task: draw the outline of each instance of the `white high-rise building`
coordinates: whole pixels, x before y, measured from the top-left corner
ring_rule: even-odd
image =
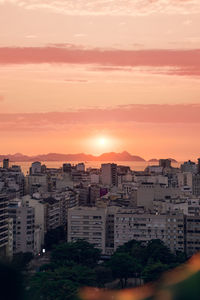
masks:
[[[13,218],[13,253],[23,252],[23,253],[27,252],[31,252],[34,253],[34,240],[35,218],[35,212],[34,208],[28,206],[23,204],[22,202],[18,200],[18,201],[11,201],[8,207],[8,212],[9,218]]]
[[[22,198],[23,203],[30,207],[34,208],[35,212],[35,234],[37,237],[37,239],[35,239],[35,244],[38,244],[43,245],[44,243],[44,237],[46,229],[45,226],[45,205],[42,201],[35,199],[34,199],[29,195],[27,195]],[[35,247],[38,249],[38,246]],[[40,251],[35,251],[38,252]]]

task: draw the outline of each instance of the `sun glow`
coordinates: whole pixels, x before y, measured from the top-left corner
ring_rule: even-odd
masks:
[[[105,146],[109,144],[109,140],[107,138],[103,137],[99,137],[98,139],[97,137],[97,144],[100,146]]]
[[[99,155],[106,152],[110,152],[119,150],[119,141],[115,137],[108,135],[98,135],[94,136],[95,135],[91,136],[88,139],[84,140],[84,148],[86,148],[85,146],[87,145],[87,152],[95,155]]]

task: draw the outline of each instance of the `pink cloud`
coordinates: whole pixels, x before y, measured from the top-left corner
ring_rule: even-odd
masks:
[[[27,9],[42,9],[49,10],[54,12],[59,13],[70,15],[136,15],[146,15],[158,13],[179,14],[183,14],[200,13],[200,5],[199,0],[125,0],[121,1],[111,0],[106,0],[102,1],[96,0],[57,0],[53,1],[49,0],[5,0],[0,2],[6,3],[5,2],[13,4],[18,5]]]
[[[95,108],[66,112],[33,113],[4,114],[0,114],[0,131],[36,131],[41,130],[46,131],[54,131],[67,128],[72,125],[82,125],[80,124],[89,125],[102,125],[115,123],[119,126],[123,123],[141,123],[164,124],[200,124],[200,104],[195,104],[159,105],[155,104],[147,105],[139,104],[137,105],[120,106],[113,108]]]
[[[104,67],[104,70],[111,68],[116,69],[124,67],[140,67],[145,66],[155,68],[171,67],[170,71],[166,70],[168,74],[185,75],[190,76],[188,75],[200,76],[200,49],[186,50],[139,50],[99,49],[98,48],[92,49],[87,49],[71,47],[56,47],[51,47],[27,47],[23,48],[17,47],[0,47],[0,64],[41,64],[45,63],[54,64],[52,63],[61,64],[79,64],[92,65]]]

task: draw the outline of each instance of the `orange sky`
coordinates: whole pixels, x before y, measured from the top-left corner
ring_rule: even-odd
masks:
[[[143,156],[146,160],[155,157],[173,157],[180,160],[197,158],[200,154],[200,141],[198,136],[200,122],[200,0],[133,0],[118,1],[114,0],[54,0],[0,0],[0,118],[1,154],[20,152],[27,154],[33,154],[53,152],[68,153],[83,152],[97,154],[108,151],[121,151],[126,150],[133,154]],[[99,142],[104,138],[105,142]]]

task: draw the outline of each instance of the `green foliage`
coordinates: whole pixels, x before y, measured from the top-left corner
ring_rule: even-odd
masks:
[[[170,268],[170,266],[166,264],[164,264],[158,261],[158,262],[150,264],[147,265],[144,269],[142,273],[142,277],[144,280],[144,282],[149,282],[154,281],[160,278],[160,277],[162,273]]]
[[[32,300],[42,299],[45,300],[76,300],[78,299],[77,295],[77,291],[78,285],[74,282],[65,278],[58,272],[40,272],[33,277],[30,283],[30,288],[28,292],[28,298]]]
[[[70,268],[63,267],[59,267],[53,271],[49,270],[45,272],[40,272],[35,275],[32,279],[30,283],[29,297],[34,300],[39,296],[43,299],[53,300],[70,299],[77,299],[78,289],[85,286],[96,286],[96,276],[95,271],[85,266],[76,265]]]
[[[50,263],[52,262],[45,264],[40,267],[40,271],[42,272],[43,271],[54,271],[57,267],[58,266],[54,263]]]
[[[127,254],[136,260],[136,261],[141,267],[138,271],[139,274],[144,280],[146,282],[155,280],[160,277],[163,271],[170,269],[177,266],[181,263],[185,262],[187,257],[186,257],[185,253],[179,252],[175,254],[171,253],[170,249],[159,239],[154,239],[156,240],[152,240],[145,244],[139,241],[133,240],[126,243],[118,248],[114,255],[118,253],[124,254],[123,253]]]
[[[96,249],[93,245],[81,240],[73,243],[64,243],[55,247],[51,254],[51,262],[41,267],[40,272],[33,276],[30,282],[30,288],[28,294],[29,299],[35,300],[39,299],[52,300],[70,299],[74,300],[78,299],[78,288],[86,286],[97,286],[97,274],[95,268],[100,258],[100,250]]]
[[[148,262],[149,259],[155,262],[157,262],[159,261],[164,264],[169,264],[174,263],[176,262],[176,258],[174,254],[172,254],[169,248],[165,246],[163,242],[161,240],[157,239],[156,239],[148,242],[148,243],[145,250],[146,254],[146,261]]]
[[[109,262],[109,265],[112,271],[113,275],[114,278],[119,279],[120,279],[121,285],[122,288],[126,286],[127,279],[132,277],[136,277],[138,272],[140,272],[141,268],[141,265],[135,260],[137,259],[132,258],[129,254],[125,253],[115,253],[111,258]]]
[[[103,266],[100,265],[95,268],[96,279],[98,287],[104,287],[106,283],[111,282],[113,280],[112,273],[111,269],[107,267]]]
[[[187,261],[187,257],[186,253],[180,251],[176,251],[176,262],[179,264],[181,264]]]
[[[15,254],[13,258],[11,263],[13,267],[14,268],[19,271],[23,271],[27,269],[28,264],[33,258],[33,254],[29,252],[25,253],[20,252],[20,253]]]
[[[77,283],[79,287],[80,286],[95,286],[96,284],[96,275],[94,269],[89,268],[85,266],[78,265],[74,265],[74,266],[66,268],[64,267],[60,267],[60,268],[55,270],[55,273],[59,276],[67,279]]]
[[[63,243],[55,246],[51,252],[51,259],[50,263],[45,265],[40,268],[40,272],[32,277],[29,286],[28,299],[35,300],[39,299],[46,300],[56,300],[67,299],[78,300],[78,289],[85,286],[104,287],[106,283],[113,281],[113,279],[119,279],[122,288],[126,287],[128,278],[138,277],[143,278],[145,282],[153,281],[159,278],[163,272],[185,260],[185,255],[181,253],[173,254],[170,251],[160,240],[153,240],[145,244],[139,241],[132,240],[122,246],[120,246],[107,263],[99,265],[101,251],[97,249],[91,244],[83,240],[69,243]]]
[[[45,234],[45,248],[48,250],[52,249],[53,246],[58,244],[61,241],[65,241],[66,239],[66,232],[64,226],[61,226],[46,232],[46,236]]]
[[[97,249],[91,244],[83,240],[78,240],[80,241],[74,242],[61,244],[56,247],[55,248],[52,252],[51,255],[52,262],[53,262],[59,265],[65,265],[69,264],[69,260],[77,264],[89,266],[87,267],[94,267],[100,259],[100,255],[101,251]]]
[[[119,247],[116,251],[116,253],[126,253],[135,258],[138,262],[138,263],[142,264],[142,265],[146,263],[146,248],[142,243],[141,241],[131,240]]]

